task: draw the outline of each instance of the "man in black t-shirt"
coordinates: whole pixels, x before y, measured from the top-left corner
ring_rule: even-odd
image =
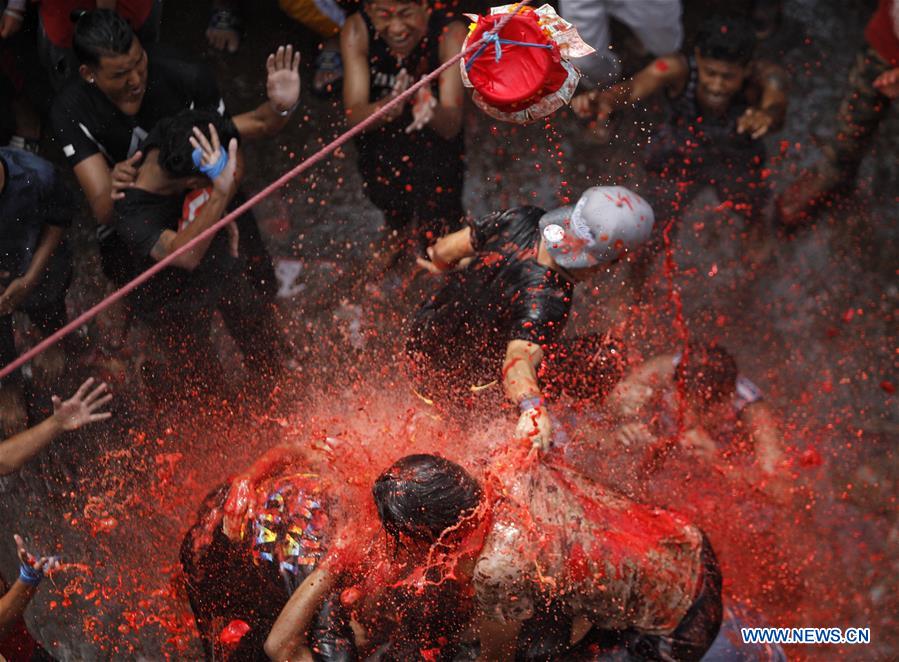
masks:
[[[463,88],[459,67],[451,67],[440,75],[436,85],[422,88],[408,103],[398,105],[356,138],[359,168],[367,198],[384,213],[386,228],[384,258],[395,260],[397,241],[391,236],[399,233],[402,239],[414,238],[415,248],[423,247],[437,236],[459,228],[463,216],[462,191],[464,181]],[[459,53],[466,34],[465,23],[434,9],[422,0],[366,0],[358,12],[348,17],[341,31],[341,53],[344,65],[343,101],[348,124],[352,127],[367,119],[422,77]]]
[[[179,387],[219,391],[223,385],[217,350],[209,338],[213,313],[218,310],[260,387],[270,386],[279,366],[279,337],[272,307],[255,291],[248,279],[241,254],[237,224],[232,223],[223,231],[178,256],[170,266],[129,295],[134,310],[153,331],[171,359],[170,372],[177,373]],[[116,203],[115,230],[126,246],[134,271],[142,271],[171,254],[222,218],[238,187],[241,167],[237,149],[237,132],[232,122],[211,111],[185,111],[174,117],[159,122],[142,147],[146,154],[133,186],[125,190],[123,198]],[[219,134],[228,146],[227,153],[219,142]]]
[[[73,49],[81,64],[78,79],[71,82],[55,99],[51,113],[56,140],[72,167],[99,224],[104,271],[113,282],[121,283],[134,275],[121,260],[122,251],[109,225],[113,219],[113,201],[132,185],[142,156],[138,146],[160,120],[188,109],[212,110],[224,117],[229,117],[212,73],[207,67],[177,58],[160,50],[146,51],[125,20],[110,10],[94,10],[78,18],[73,40]],[[300,55],[289,46],[279,48],[267,61],[267,100],[257,108],[232,118],[242,140],[253,139],[275,134],[285,125],[298,103],[300,88],[298,69]],[[273,269],[252,215],[246,213],[241,228],[243,242],[249,252],[252,281],[272,295],[275,284]]]
[[[435,273],[449,271],[463,260],[470,263],[450,273],[442,287],[424,302],[414,317],[406,346],[417,385],[428,397],[453,402],[491,382],[502,381],[507,397],[520,407],[519,434],[545,449],[551,440],[550,424],[537,375],[547,347],[560,354],[568,353],[559,341],[570,311],[575,283],[587,278],[648,239],[655,218],[649,205],[639,196],[622,187],[593,187],[584,192],[577,204],[547,212],[535,207],[523,207],[489,214],[440,239],[428,249],[429,260],[419,259],[419,265]],[[574,345],[571,349],[585,356],[583,370],[598,370],[605,363],[600,346],[593,355]]]

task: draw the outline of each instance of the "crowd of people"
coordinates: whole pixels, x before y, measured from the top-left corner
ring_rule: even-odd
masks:
[[[390,459],[369,489],[380,530],[360,525],[337,480],[322,468],[344,449],[339,440],[308,440],[274,449],[209,494],[180,551],[190,602],[207,659],[360,659],[377,652],[381,659],[609,659],[700,660],[715,644],[726,612],[720,566],[708,536],[691,521],[557,461],[558,450],[574,437],[596,449],[631,448],[644,481],[670,453],[686,453],[702,463],[737,457],[747,480],[779,501],[790,499],[790,478],[776,410],[720,343],[699,338],[633,366],[621,326],[565,335],[580,283],[624,290],[608,276],[612,264],[628,268],[631,301],[639,306],[665,242],[678,233],[688,201],[707,186],[745,221],[746,260],[763,260],[775,234],[812,223],[816,213],[851,188],[867,146],[899,90],[899,1],[879,0],[837,113],[839,131],[824,148],[824,159],[773,200],[763,138],[782,127],[788,112],[789,75],[761,43],[783,14],[780,1],[754,0],[743,15],[711,15],[686,42],[681,1],[561,0],[559,11],[598,52],[574,62],[585,75],[571,105],[586,140],[609,140],[614,116],[657,100],[665,109],[640,160],[650,179],[640,194],[623,186],[592,186],[559,208],[514,207],[471,218],[464,205],[466,92],[455,65],[403,103],[391,104],[417,81],[459,54],[469,29],[461,11],[487,12],[485,3],[430,3],[425,0],[280,0],[281,8],[320,41],[311,89],[326,96],[342,85],[342,113],[347,129],[378,115],[354,141],[363,193],[384,217],[363,279],[378,283],[393,273],[426,272],[436,281],[392,335],[404,341],[393,361],[409,380],[411,402],[461,426],[476,413],[509,419],[509,447],[473,451],[471,467],[432,452]],[[0,84],[9,145],[0,148],[0,369],[17,358],[25,342],[49,337],[69,321],[66,299],[77,261],[66,233],[76,220],[90,219],[109,291],[166,259],[163,270],[101,315],[116,317],[95,341],[104,356],[121,353],[132,325],[141,327],[160,362],[144,365],[141,387],[153,404],[242,397],[263,406],[290,364],[290,345],[279,322],[274,264],[253,210],[245,210],[216,234],[197,238],[244,202],[245,141],[273,140],[302,110],[299,49],[274,44],[258,80],[266,99],[255,108],[231,111],[209,69],[157,42],[171,10],[162,0],[0,0]],[[63,433],[109,418],[110,386],[88,379],[69,400],[41,402],[44,393],[58,392],[73,361],[71,343],[60,340],[0,382],[0,475],[17,471]],[[43,577],[60,565],[56,556],[34,557],[16,534],[21,575],[0,597],[0,659],[53,659],[23,627],[22,615]],[[32,36],[54,100],[44,118],[30,108],[15,53],[24,34]],[[244,9],[237,0],[214,0],[206,36],[211,48],[234,52],[241,46]],[[626,79],[611,43],[610,17],[626,25],[640,43],[645,65]],[[217,314],[240,352],[244,379],[237,384],[223,368],[212,325]],[[229,639],[221,634],[237,620],[247,627]]]

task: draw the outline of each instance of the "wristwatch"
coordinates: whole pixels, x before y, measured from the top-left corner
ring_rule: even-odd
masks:
[[[291,107],[287,109],[282,111],[277,109],[274,103],[271,103],[273,109],[278,115],[282,117],[286,117],[296,110],[299,104],[299,98],[296,103]]]

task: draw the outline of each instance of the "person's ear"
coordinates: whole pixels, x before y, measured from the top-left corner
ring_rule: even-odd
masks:
[[[93,71],[86,64],[81,64],[78,70],[80,75],[84,81],[90,84],[95,84],[95,75]]]

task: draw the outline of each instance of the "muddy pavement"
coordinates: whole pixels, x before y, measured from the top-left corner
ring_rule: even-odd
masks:
[[[614,304],[622,268],[579,290],[572,329],[601,328],[623,320],[633,360],[671,347],[679,341],[668,276],[681,297],[689,336],[715,338],[734,353],[742,371],[759,385],[781,416],[801,504],[779,512],[769,504],[734,503],[723,495],[713,511],[700,509],[689,491],[650,491],[661,504],[730,523],[701,522],[719,536],[732,576],[726,587],[764,609],[774,625],[871,626],[874,644],[863,649],[793,649],[790,654],[801,659],[896,659],[899,643],[895,614],[899,613],[899,528],[896,520],[897,356],[896,335],[899,114],[894,111],[880,130],[861,172],[858,194],[822,215],[815,227],[778,242],[766,262],[750,265],[740,242],[742,224],[707,191],[692,203],[674,249],[677,271],[666,275],[659,260],[648,300],[637,310],[619,310]],[[377,237],[380,215],[363,196],[352,145],[260,204],[256,210],[273,254],[285,260],[286,286],[281,304],[284,323],[294,344],[293,377],[285,383],[277,410],[262,411],[200,400],[193,412],[148,412],[138,387],[122,385],[115,422],[64,438],[23,472],[0,482],[0,519],[4,535],[21,531],[40,550],[58,549],[74,566],[43,586],[27,616],[32,632],[61,659],[191,659],[200,655],[177,567],[177,548],[203,495],[297,425],[310,434],[335,428],[333,401],[349,416],[358,400],[360,412],[371,389],[395,390],[400,403],[407,392],[396,365],[403,321],[424,281],[395,278],[382,287],[363,287],[370,242]],[[615,127],[619,138],[604,146],[584,140],[582,128],[567,111],[528,128],[496,124],[471,105],[466,120],[469,168],[464,202],[472,215],[521,203],[553,207],[589,185],[611,183],[645,186],[639,151],[647,123],[635,115],[624,115]],[[163,21],[163,39],[211,62],[233,113],[263,101],[265,55],[285,40],[304,44],[304,106],[280,137],[247,146],[246,192],[254,192],[327,142],[343,128],[339,106],[309,94],[312,39],[280,16],[274,3],[256,3],[238,55],[211,55],[203,48],[207,3],[168,2]],[[827,135],[872,2],[786,1],[786,14],[805,34],[784,59],[794,78],[786,128],[767,138],[771,184],[780,190],[819,154],[814,135]],[[74,311],[100,296],[89,271],[97,266],[86,247],[69,303]],[[0,547],[3,576],[13,576],[12,544]],[[399,414],[365,412],[388,430]],[[757,545],[758,559],[737,550],[742,535]],[[764,547],[783,546],[784,556],[767,555]],[[604,458],[594,457],[591,465],[601,477]],[[707,495],[720,487],[710,480]]]

